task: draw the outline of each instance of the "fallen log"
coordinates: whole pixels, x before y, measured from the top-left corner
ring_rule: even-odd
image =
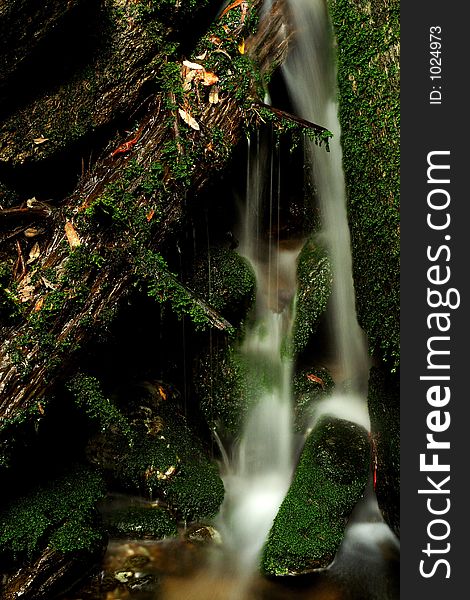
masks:
[[[164,80],[161,93],[152,98],[132,138],[122,150],[108,146],[92,170],[84,175],[73,193],[53,211],[51,233],[42,246],[41,255],[18,283],[17,295],[23,317],[20,324],[2,326],[0,352],[0,424],[19,417],[47,394],[57,379],[64,376],[73,366],[74,350],[84,346],[93,336],[103,314],[114,310],[138,276],[149,281],[167,276],[159,261],[159,253],[182,221],[184,205],[189,190],[195,196],[227,161],[227,151],[238,142],[242,134],[245,116],[243,102],[257,99],[253,83],[247,87],[253,90],[253,98],[240,99],[236,93],[224,92],[216,105],[201,98],[204,90],[196,89],[197,131],[181,118],[182,112],[190,115],[190,98],[179,91],[178,102],[173,102]],[[261,76],[275,68],[285,58],[289,37],[286,33],[287,20],[282,0],[277,0],[262,16],[256,33],[244,40],[244,53],[254,61]],[[218,315],[205,314],[210,322],[222,329],[228,326]],[[224,152],[218,152],[213,134],[215,130],[223,142]],[[73,243],[66,231],[67,225],[76,234]],[[258,10],[262,0],[254,0],[252,10]],[[145,277],[141,275],[144,264],[150,266]],[[207,45],[208,54],[216,47]],[[217,74],[221,80],[226,75],[221,72]]]

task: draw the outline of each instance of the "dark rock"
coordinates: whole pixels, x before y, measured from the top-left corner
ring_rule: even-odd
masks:
[[[279,575],[326,567],[332,562],[342,540],[346,523],[354,507],[364,492],[369,473],[370,459],[370,446],[367,432],[362,427],[347,421],[323,417],[306,441],[292,484],[273,523],[262,557],[262,568],[268,574]]]
[[[399,379],[398,375],[389,374],[385,368],[371,368],[369,383],[369,409],[371,420],[371,427],[376,457],[376,496],[384,519],[398,537],[400,533],[400,400]]]
[[[91,570],[99,565],[105,550],[105,544],[101,544],[92,552],[75,552],[66,554],[47,547],[37,559],[21,567],[15,574],[8,578],[3,588],[1,596],[3,600],[16,600],[20,598],[24,600],[51,600],[75,587],[88,576]]]

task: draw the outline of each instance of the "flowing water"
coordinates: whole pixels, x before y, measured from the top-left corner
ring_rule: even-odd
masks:
[[[334,274],[330,313],[330,319],[334,349],[336,354],[337,368],[354,405],[358,404],[357,399],[366,395],[369,363],[365,337],[357,322],[353,281],[350,236],[347,216],[345,182],[343,172],[340,139],[341,132],[338,115],[336,77],[331,28],[325,2],[321,0],[288,0],[296,34],[296,42],[283,69],[289,93],[299,116],[328,128],[334,134],[330,144],[331,152],[327,153],[312,142],[306,142],[313,167],[312,176],[321,208],[322,224],[321,240],[326,245]]]
[[[249,379],[259,381],[248,401],[250,405],[239,441],[228,464],[224,480],[226,493],[218,524],[230,556],[231,564],[239,576],[248,577],[257,569],[260,552],[276,514],[290,484],[293,467],[293,435],[291,390],[292,372],[292,359],[281,348],[289,343],[292,327],[294,299],[296,288],[295,269],[299,247],[283,248],[271,231],[278,230],[278,206],[272,184],[274,174],[273,155],[265,143],[261,143],[258,136],[254,147],[248,146],[247,185],[239,251],[250,263],[255,272],[257,284],[255,314],[252,322],[248,326],[240,352],[251,371]],[[263,227],[264,215],[268,215],[268,229]]]
[[[228,466],[225,478],[226,495],[219,522],[223,537],[231,551],[231,564],[245,576],[254,571],[272,522],[289,486],[293,469],[292,405],[291,398],[292,361],[281,352],[290,335],[294,309],[296,260],[299,248],[285,250],[273,233],[280,225],[274,222],[279,213],[279,198],[273,198],[273,153],[258,139],[248,150],[247,185],[240,250],[254,268],[257,282],[256,318],[248,328],[241,350],[260,379],[270,381],[270,386],[256,397],[246,419],[239,444]],[[327,248],[333,272],[333,283],[329,315],[338,392],[316,407],[316,416],[327,413],[370,427],[366,398],[369,363],[366,341],[356,317],[351,254],[341,147],[332,33],[324,0],[288,0],[295,31],[295,44],[283,69],[287,88],[298,116],[328,128],[333,134],[329,153],[308,140],[306,148],[312,166],[311,178],[320,206],[323,228],[317,239]],[[263,203],[267,178],[271,180],[268,211]],[[368,504],[377,522],[378,510],[371,499]],[[354,531],[348,539],[354,547]],[[264,227],[268,215],[269,225]]]

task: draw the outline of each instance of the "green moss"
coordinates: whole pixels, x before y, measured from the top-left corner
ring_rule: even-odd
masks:
[[[309,424],[313,418],[312,410],[315,404],[331,394],[334,388],[334,383],[332,378],[328,371],[324,368],[318,369],[312,369],[306,368],[295,373],[293,381],[293,386],[295,417],[295,425],[298,430],[304,430]]]
[[[210,428],[216,429],[222,434],[226,432],[232,435],[237,435],[244,420],[247,410],[264,393],[268,393],[279,387],[280,383],[272,373],[272,369],[265,359],[258,355],[246,356],[239,350],[239,342],[227,339],[214,339],[210,348],[201,353],[196,360],[194,368],[194,384],[200,407]]]
[[[0,512],[0,552],[9,557],[34,557],[38,551],[47,545],[64,552],[92,549],[103,540],[103,532],[96,524],[95,504],[104,495],[104,487],[101,479],[95,472],[78,466],[65,476],[36,487],[10,503]]]
[[[298,291],[297,291],[295,320],[293,328],[293,350],[295,354],[300,353],[306,346],[318,325],[320,316],[324,313],[331,290],[332,276],[330,265],[324,250],[311,239],[305,244],[298,258],[297,267]]]
[[[389,369],[395,369],[399,361],[399,94],[399,0],[390,0],[386,3],[362,0],[328,0],[338,44],[338,76],[340,100],[340,117],[342,132],[343,161],[347,185],[349,217],[352,236],[354,273],[359,321],[367,333],[372,353],[386,361]]]
[[[21,314],[21,306],[15,293],[16,289],[16,285],[13,279],[13,265],[11,261],[0,262],[0,320],[9,323],[15,322]]]
[[[70,380],[67,387],[72,394],[76,404],[90,418],[97,421],[104,432],[110,428],[116,428],[124,434],[131,442],[132,434],[128,421],[110,399],[104,396],[99,381],[94,377],[79,373]]]
[[[189,428],[175,403],[175,399],[163,385],[135,390],[121,399],[121,405],[126,407],[126,415],[132,428],[133,442],[130,446],[125,437],[118,431],[107,432],[92,443],[88,452],[91,459],[111,474],[121,487],[150,497],[163,499],[180,519],[192,520],[215,515],[223,499],[224,489],[216,467],[212,464],[195,432]]]
[[[279,575],[327,566],[331,563],[342,540],[346,522],[353,508],[363,493],[367,480],[370,455],[369,444],[366,431],[351,422],[323,418],[306,441],[292,484],[273,523],[262,557],[262,568],[267,574]]]
[[[149,508],[137,507],[131,507],[112,511],[104,514],[104,523],[110,534],[114,536],[129,538],[143,538],[160,539],[177,535],[177,529],[176,522],[165,509],[158,507]]]
[[[168,303],[171,307],[172,311],[180,318],[187,316],[189,317],[197,329],[203,329],[208,326],[210,322],[206,313],[194,295],[179,282],[176,275],[170,272],[169,268],[165,260],[159,253],[148,250],[142,250],[139,255],[135,257],[135,272],[139,280],[147,285],[147,294],[161,303]]]
[[[254,274],[248,262],[235,251],[220,247],[211,247],[206,254],[195,258],[195,268],[189,283],[191,287],[199,297],[204,298],[207,303],[233,323],[240,322],[246,315],[254,300],[256,283]]]

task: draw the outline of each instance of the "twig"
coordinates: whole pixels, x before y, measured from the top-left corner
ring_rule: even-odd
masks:
[[[292,114],[286,111],[276,108],[264,103],[260,102],[256,102],[251,105],[254,107],[260,107],[266,109],[270,111],[280,118],[292,121],[302,126],[313,130],[319,133],[327,133],[330,131],[328,129],[322,126]]]

